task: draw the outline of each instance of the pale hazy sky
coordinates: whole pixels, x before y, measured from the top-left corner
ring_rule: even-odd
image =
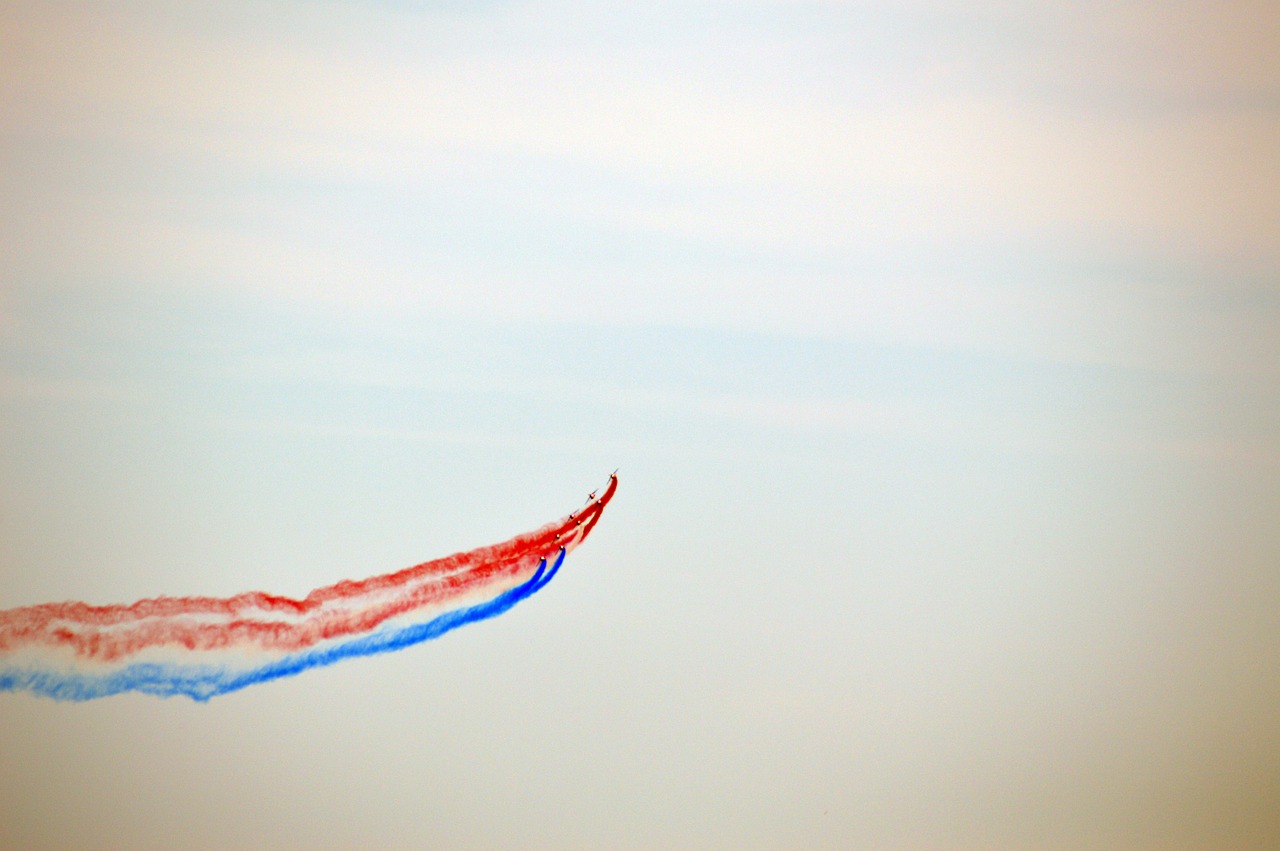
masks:
[[[502,539],[569,511],[618,466],[620,492],[593,536],[545,591],[502,617],[395,655],[346,663],[199,704],[129,695],[77,706],[0,693],[0,845],[7,847],[1264,849],[1280,844],[1280,117],[1280,16],[1273,2],[1007,2],[329,3],[0,3],[0,608],[61,599],[119,602],[160,594],[295,593]]]

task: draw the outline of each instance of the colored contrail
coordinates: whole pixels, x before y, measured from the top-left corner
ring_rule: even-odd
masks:
[[[0,691],[27,691],[60,700],[86,700],[132,691],[162,696],[186,695],[198,701],[344,659],[391,651],[432,639],[460,626],[499,615],[544,587],[561,567],[566,555],[588,537],[618,487],[615,473],[602,493],[591,495],[586,506],[560,520],[498,544],[448,556],[384,575],[318,588],[300,600],[253,591],[228,598],[189,597],[145,599],[129,605],[95,606],[80,602],[45,604],[0,611]]]

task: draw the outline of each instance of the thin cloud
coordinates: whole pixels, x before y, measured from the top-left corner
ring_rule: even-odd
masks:
[[[69,378],[27,377],[0,373],[0,400],[15,401],[27,401],[34,400],[76,402],[105,401],[124,401],[137,398],[140,394],[139,388],[132,384],[115,381]]]

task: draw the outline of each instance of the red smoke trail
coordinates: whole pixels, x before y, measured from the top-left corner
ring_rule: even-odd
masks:
[[[37,605],[0,612],[0,654],[35,647],[70,648],[77,659],[92,663],[116,663],[152,646],[199,651],[245,647],[275,653],[294,652],[327,641],[368,632],[392,619],[427,607],[438,608],[494,585],[513,584],[533,574],[543,560],[563,549],[570,552],[588,536],[617,489],[617,475],[613,475],[605,491],[577,513],[506,542],[444,557],[385,575],[318,588],[299,600],[254,591],[227,598],[191,597],[145,599],[129,605],[95,606],[80,602]]]

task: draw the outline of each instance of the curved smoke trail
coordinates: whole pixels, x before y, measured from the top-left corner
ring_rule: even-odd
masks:
[[[0,691],[27,691],[60,700],[87,700],[134,690],[160,696],[184,695],[201,700],[347,658],[391,651],[432,639],[465,624],[494,617],[540,590],[555,576],[567,554],[586,540],[617,488],[615,474],[603,492],[578,512],[502,543],[448,556],[384,575],[318,588],[300,600],[253,591],[228,598],[189,597],[145,599],[129,605],[95,606],[80,602],[46,604],[0,611]]]

